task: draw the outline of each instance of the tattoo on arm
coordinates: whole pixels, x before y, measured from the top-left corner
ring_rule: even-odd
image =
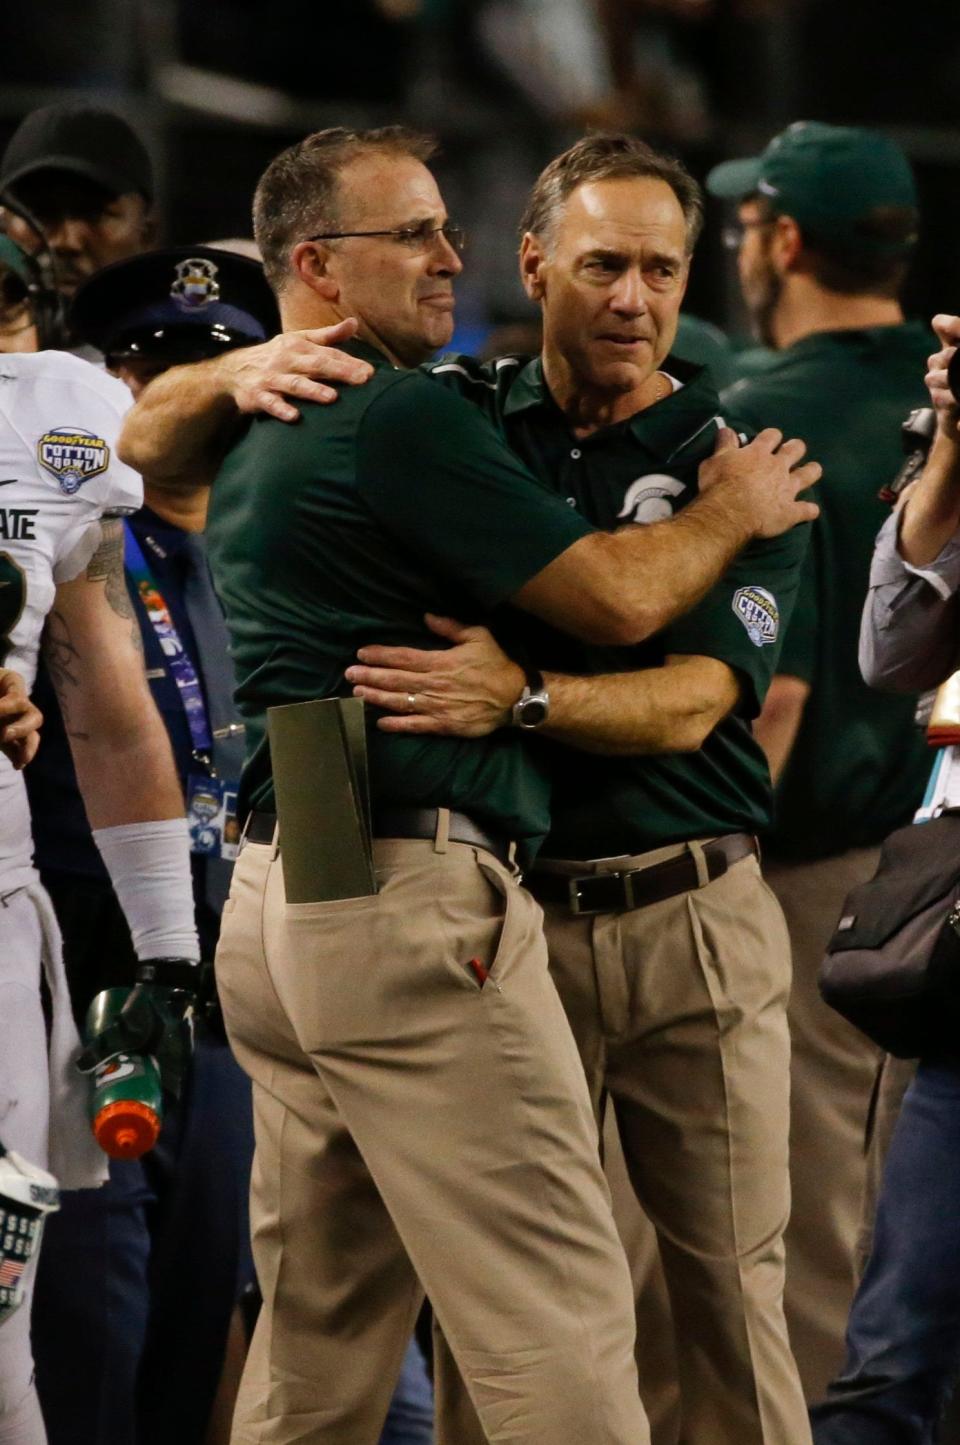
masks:
[[[71,725],[70,713],[73,700],[71,689],[76,690],[81,684],[80,669],[81,665],[80,656],[73,642],[67,622],[61,612],[54,610],[48,616],[43,636],[43,654],[59,703],[66,731],[71,738],[88,741],[90,734],[74,729]]]
[[[131,623],[131,637],[138,652],[142,652],[142,640],[139,627],[127,588],[124,570],[124,538],[123,523],[115,519],[105,519],[101,525],[101,541],[87,566],[86,575],[88,581],[104,581],[107,601],[117,615]]]

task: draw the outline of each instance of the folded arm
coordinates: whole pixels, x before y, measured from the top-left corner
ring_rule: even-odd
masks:
[[[780,432],[769,428],[742,448],[731,430],[719,433],[717,450],[700,468],[700,496],[672,520],[643,526],[630,526],[614,533],[596,532],[578,540],[521,588],[511,599],[516,606],[587,642],[632,645],[644,640],[690,609],[705,596],[751,539],[777,536],[801,522],[812,521],[819,512],[815,504],[799,500],[800,493],[820,479],[821,467],[815,462],[802,463],[806,444],[796,439],[784,442]]]
[[[545,673],[544,682],[550,697],[550,715],[540,732],[583,751],[614,755],[695,751],[740,698],[740,683],[728,664],[711,657],[677,655],[668,657],[662,667],[592,676]],[[524,671],[504,653],[486,627],[463,627],[453,620],[430,616],[427,624],[454,645],[442,651],[372,646],[360,649],[361,662],[346,671],[355,695],[386,711],[377,724],[383,731],[477,737],[510,723],[512,709],[526,682]]]

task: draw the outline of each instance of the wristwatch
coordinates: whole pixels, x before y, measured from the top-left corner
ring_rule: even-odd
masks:
[[[549,694],[544,684],[543,676],[537,669],[526,669],[526,684],[519,698],[512,708],[512,725],[525,730],[533,730],[539,728],[547,721],[549,714]]]

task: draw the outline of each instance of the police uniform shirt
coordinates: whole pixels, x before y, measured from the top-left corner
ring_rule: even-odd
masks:
[[[101,539],[100,520],[107,515],[134,511],[142,502],[141,479],[117,459],[113,447],[130,400],[126,386],[67,353],[47,352],[0,357],[0,665],[17,670],[31,689],[35,678],[42,631],[58,585],[82,575]],[[24,781],[4,756],[0,756],[0,893],[32,878],[30,824]]]
[[[372,362],[376,371],[366,386],[343,388],[335,407],[306,405],[296,428],[257,416],[229,454],[213,487],[207,534],[211,564],[227,617],[238,679],[237,702],[247,724],[248,757],[240,806],[274,808],[264,712],[268,706],[351,692],[343,676],[360,646],[374,642],[422,647],[443,645],[422,620],[427,610],[480,621],[591,528],[530,475],[478,411],[419,372],[398,371],[371,347],[353,342],[347,350]],[[371,790],[375,806],[452,807],[533,848],[548,829],[548,781],[519,734],[506,729],[481,740],[390,734],[368,727]]]
[[[642,852],[663,845],[731,831],[756,831],[770,821],[770,784],[765,758],[751,735],[750,721],[758,712],[776,667],[784,624],[792,609],[809,528],[802,526],[779,538],[752,543],[694,609],[640,647],[602,647],[581,643],[545,627],[522,626],[526,647],[539,667],[571,674],[590,675],[658,667],[670,653],[719,658],[736,672],[743,693],[737,710],[722,721],[697,752],[612,758],[540,743],[554,761],[553,827],[543,851],[550,856],[582,859]],[[486,368],[468,358],[452,357],[431,368],[433,377],[460,391],[498,421],[510,443],[535,474],[592,523],[605,529],[665,520],[697,497],[699,465],[713,452],[721,419],[717,394],[708,372],[671,358],[664,369],[682,384],[671,396],[625,421],[576,440],[544,381],[541,362],[504,358]]]
[[[777,354],[762,374],[739,382],[723,394],[723,402],[753,425],[775,426],[808,442],[808,455],[823,464],[823,477],[815,492],[822,512],[814,527],[794,616],[786,634],[778,670],[811,684],[796,743],[777,791],[775,826],[769,839],[770,850],[783,857],[816,858],[878,843],[892,830],[908,821],[920,800],[932,757],[915,725],[913,699],[875,692],[862,681],[858,664],[858,636],[875,538],[890,510],[877,491],[897,473],[902,461],[900,428],[909,411],[928,402],[923,380],[932,338],[919,322],[865,329],[815,333]]]

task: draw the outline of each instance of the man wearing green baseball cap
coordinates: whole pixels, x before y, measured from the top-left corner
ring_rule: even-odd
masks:
[[[930,763],[913,721],[914,701],[872,693],[860,679],[856,643],[874,538],[887,513],[876,492],[900,468],[900,425],[910,410],[925,403],[922,379],[931,337],[925,326],[904,320],[899,295],[917,238],[919,216],[913,175],[904,153],[884,135],[861,129],[798,121],[773,139],[760,156],[720,164],[707,178],[710,193],[737,204],[739,225],[732,229],[743,296],[759,339],[775,351],[764,373],[743,378],[723,394],[724,404],[747,422],[774,425],[804,436],[824,468],[818,499],[822,508],[775,677],[755,731],[768,756],[777,789],[775,825],[766,845],[766,875],[786,912],[793,948],[791,1177],[794,1213],[787,1235],[787,1310],[790,1335],[808,1398],[817,1398],[842,1359],[843,1332],[851,1295],[864,1179],[863,1141],[877,1052],[820,1002],[816,984],[818,966],[849,889],[872,874],[881,839],[913,815]]]

